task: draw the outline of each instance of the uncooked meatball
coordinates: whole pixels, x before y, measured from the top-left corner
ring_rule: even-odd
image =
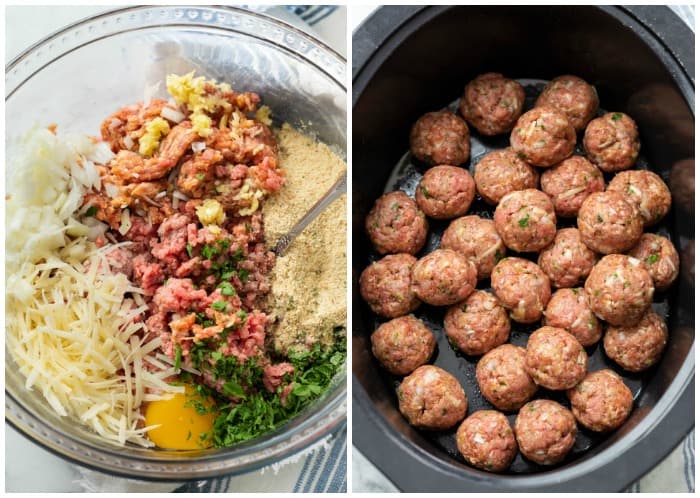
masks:
[[[533,262],[520,258],[507,257],[503,259],[495,266],[491,276],[491,285],[496,295],[503,306],[510,311],[510,317],[518,323],[533,323],[539,320],[551,296],[551,290],[549,280],[542,270]]]
[[[632,326],[639,322],[651,304],[654,291],[653,280],[640,260],[625,255],[613,254],[604,257],[594,266],[585,284],[585,290],[589,306],[596,315],[610,324],[618,326]]]
[[[396,255],[389,255],[373,263],[362,272],[359,279],[360,293],[362,297],[368,304],[374,313],[387,318],[392,318],[407,314],[419,307],[420,301],[411,288],[411,278],[412,270],[417,261],[411,254],[398,254]]]
[[[375,202],[365,221],[365,225],[368,236],[376,249],[380,254],[395,253],[402,253],[415,254],[424,246],[428,230],[428,223],[424,213],[418,207],[415,201],[401,191],[395,191],[383,195]]]
[[[454,166],[442,165],[433,167],[426,171],[416,189],[415,195],[416,201],[421,210],[431,218],[440,219],[449,219],[464,215],[468,211],[475,194],[474,180],[468,170]]]
[[[581,343],[572,335],[563,329],[549,326],[543,326],[530,335],[526,349],[526,364],[528,373],[537,384],[550,390],[565,390],[573,387],[583,379],[586,373],[587,365],[587,355]]]
[[[685,159],[677,162],[672,166],[669,181],[669,187],[676,205],[681,207],[687,213],[694,216],[695,206],[695,185],[694,180],[695,168],[694,159]]]
[[[540,190],[532,189],[528,189],[509,193],[502,198],[495,210],[494,221],[499,234],[507,247],[518,252],[533,252],[541,250],[552,242],[556,233],[556,217],[553,205],[549,197]]]
[[[456,437],[458,450],[468,463],[478,468],[493,472],[500,472],[507,469],[515,457],[517,452],[516,440],[507,418],[500,412],[493,410],[482,410],[474,413],[465,419],[457,430]]]
[[[413,126],[410,133],[410,148],[413,155],[419,160],[431,165],[444,164],[458,166],[468,161],[470,150],[470,133],[467,125],[461,118],[449,111],[432,112],[422,115]]]
[[[420,259],[413,268],[412,275],[412,288],[419,299],[426,303],[436,306],[450,305],[466,299],[476,286],[476,268],[474,264],[461,254],[448,249],[437,249]]]
[[[579,230],[575,228],[565,228],[558,231],[552,243],[541,252],[538,258],[538,264],[549,278],[552,285],[557,288],[573,287],[582,283],[588,275],[597,260],[597,255],[584,244]]]
[[[572,156],[544,171],[541,177],[541,190],[551,197],[557,216],[564,217],[576,217],[584,200],[591,194],[595,192],[601,192],[605,190],[605,182],[599,169],[582,156]]]
[[[629,116],[620,112],[611,112],[591,121],[586,128],[583,140],[583,145],[588,159],[604,172],[615,172],[628,169],[633,166],[638,156],[640,145],[638,132],[636,124]]]
[[[627,371],[640,372],[649,368],[654,365],[660,360],[668,340],[668,333],[666,324],[663,319],[651,310],[649,310],[637,324],[625,327],[609,326],[606,331],[603,342],[606,355]]]
[[[615,175],[608,186],[608,190],[618,192],[624,196],[627,201],[639,209],[645,227],[653,225],[662,219],[670,211],[671,201],[671,194],[668,187],[660,177],[651,171],[641,170],[622,171]]]
[[[504,344],[486,353],[477,363],[476,374],[478,385],[483,396],[497,409],[508,412],[517,410],[533,397],[538,388],[526,370],[526,352],[524,348],[508,344]]]
[[[577,432],[576,421],[572,412],[555,401],[539,399],[528,403],[521,408],[516,419],[514,426],[515,435],[521,452],[526,458],[541,465],[553,465],[563,460],[572,448],[575,442]]]
[[[583,288],[574,288],[572,289],[559,289],[552,296],[544,313],[543,325],[561,328],[573,335],[583,346],[589,346],[598,342],[602,336],[603,330],[603,325],[589,307]]]
[[[441,248],[453,250],[462,254],[476,265],[477,273],[477,279],[482,279],[490,277],[492,271],[497,262],[505,256],[506,248],[495,227],[495,223],[491,220],[473,215],[458,218],[451,222],[447,229],[443,233],[441,241]]]
[[[430,329],[423,324],[424,323],[412,315],[408,315],[391,320],[380,325],[371,336],[372,352],[386,370],[396,375],[406,375],[429,361],[435,348],[436,341]]]
[[[485,202],[495,206],[505,194],[515,191],[533,188],[537,188],[539,180],[539,173],[535,168],[522,159],[510,148],[490,152],[484,155],[477,163],[474,168],[474,178],[477,190]]]
[[[643,262],[644,266],[651,276],[653,280],[655,289],[660,291],[668,289],[678,276],[680,263],[679,255],[671,241],[665,237],[649,233],[644,233],[637,244],[629,251],[629,255]]]
[[[399,410],[411,425],[421,429],[434,430],[443,430],[451,428],[463,419],[467,412],[467,399],[463,389],[456,378],[441,368],[430,365],[425,365],[418,368],[403,380],[398,389]]]
[[[486,291],[476,290],[466,300],[449,308],[444,319],[445,332],[451,343],[464,353],[468,355],[481,355],[506,342],[510,332],[510,322],[506,310],[501,306],[494,295]]]
[[[547,167],[555,164],[570,156],[573,152],[576,142],[576,133],[565,115],[554,109],[547,107],[536,107],[522,115],[518,120],[510,136],[510,143],[513,150],[523,159],[535,166]]]
[[[603,254],[622,253],[630,249],[637,243],[643,232],[643,222],[637,207],[627,202],[622,194],[612,191],[592,193],[583,203],[578,213],[577,224],[584,242],[590,249]]]
[[[577,132],[583,131],[588,123],[596,114],[599,104],[599,99],[595,88],[579,77],[571,75],[564,75],[555,78],[545,87],[535,103],[535,107],[551,107],[565,114],[571,124]]]
[[[509,79],[498,73],[487,73],[478,76],[466,85],[463,97],[460,101],[460,112],[467,122],[484,135],[496,135],[509,132],[522,112],[525,96],[524,88],[516,81]]]
[[[606,369],[589,373],[577,386],[567,392],[575,418],[585,427],[596,432],[608,432],[616,429],[622,425],[630,414],[633,406],[633,396],[631,391],[617,374],[611,370]]]

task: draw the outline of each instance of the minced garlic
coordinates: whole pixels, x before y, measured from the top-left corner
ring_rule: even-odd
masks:
[[[152,156],[158,149],[161,138],[170,132],[170,127],[168,122],[161,117],[157,117],[145,123],[145,132],[139,139],[139,154],[146,156]]]
[[[215,225],[221,225],[225,220],[226,216],[222,205],[217,200],[211,199],[205,199],[201,205],[196,208],[196,213],[200,221],[204,226]]]

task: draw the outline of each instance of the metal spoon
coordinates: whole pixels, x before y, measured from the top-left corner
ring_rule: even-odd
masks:
[[[273,250],[278,257],[283,254],[299,234],[316,218],[336,199],[346,192],[347,188],[347,170],[330,188],[289,231],[289,232],[281,237]]]

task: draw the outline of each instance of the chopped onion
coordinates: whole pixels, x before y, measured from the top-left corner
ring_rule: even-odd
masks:
[[[121,224],[119,230],[118,230],[121,235],[125,235],[130,229],[132,225],[130,218],[130,214],[129,209],[123,209],[121,216]]]
[[[116,238],[109,232],[105,232],[105,238],[109,240],[112,244],[118,244],[118,242]]]
[[[165,106],[161,111],[160,115],[164,118],[175,123],[179,123],[183,121],[186,117],[183,113],[175,109]]]
[[[112,131],[117,127],[122,124],[122,121],[116,118],[113,118],[108,128],[111,132]]]
[[[566,199],[586,190],[586,186],[582,186],[584,187],[581,187],[570,189],[563,193],[558,196],[559,199]]]
[[[173,198],[178,199],[183,201],[187,201],[190,200],[188,196],[187,196],[183,193],[177,190],[176,189],[173,193]]]
[[[198,142],[193,142],[191,146],[193,152],[195,153],[199,153],[205,150],[206,146],[205,142],[197,141]]]
[[[628,257],[630,264],[631,264],[636,267],[640,265],[641,263],[641,261],[633,257]]]
[[[104,185],[104,189],[107,194],[110,198],[115,198],[118,194],[119,192],[117,186],[113,184],[109,183],[105,183]]]
[[[132,149],[133,145],[134,147],[134,142],[132,138],[128,135],[126,135],[123,140],[125,145],[127,149]]]
[[[162,191],[160,192],[154,196],[154,199],[160,199],[166,196],[167,195],[167,191]]]
[[[473,440],[478,444],[483,444],[485,441],[481,434],[477,433],[474,437]]]
[[[173,209],[178,210],[179,206],[179,200],[177,197],[173,197],[172,204]]]
[[[146,196],[140,196],[141,200],[152,206],[160,208],[162,206],[161,205],[157,203],[152,199]]]

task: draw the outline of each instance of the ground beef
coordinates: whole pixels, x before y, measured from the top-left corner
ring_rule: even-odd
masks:
[[[579,77],[571,75],[563,75],[555,78],[547,85],[539,96],[535,104],[536,107],[544,106],[553,108],[565,114],[571,124],[577,132],[583,131],[588,123],[596,114],[599,104],[598,96],[594,87]]]
[[[412,425],[418,428],[430,430],[444,430],[454,426],[464,418],[467,412],[467,399],[463,389],[456,378],[441,368],[429,365],[425,365],[418,368],[403,380],[397,391],[400,412],[408,421]]]
[[[458,166],[468,161],[470,150],[470,137],[468,125],[459,117],[447,110],[437,112],[430,112],[420,117],[413,126],[410,133],[410,148],[413,155],[419,160],[431,165],[436,165],[440,164]]]
[[[510,144],[513,150],[523,159],[533,165],[543,167],[551,166],[570,156],[574,149],[576,142],[576,134],[574,128],[569,122],[567,116],[555,109],[548,107],[537,107],[521,115],[510,135]]]
[[[445,316],[444,322],[445,332],[451,343],[464,353],[470,355],[481,355],[504,343],[508,340],[510,331],[510,322],[506,310],[501,306],[494,295],[485,291],[476,290],[466,300],[449,308]]]
[[[442,165],[431,168],[425,172],[416,189],[415,196],[416,201],[421,210],[431,218],[440,219],[449,219],[464,215],[468,211],[475,194],[474,180],[468,170],[454,166]]]
[[[583,145],[588,159],[604,172],[613,172],[625,170],[633,166],[638,156],[640,145],[636,123],[626,114],[619,112],[610,112],[601,117],[592,120],[586,128],[583,140]]]
[[[651,171],[641,170],[631,170],[617,173],[608,186],[608,191],[616,191],[623,195],[628,202],[638,208],[645,227],[652,226],[661,220],[670,210],[671,202],[671,194],[669,188],[659,176]]]
[[[575,417],[569,410],[554,401],[539,399],[526,404],[520,409],[514,425],[515,434],[521,453],[528,459],[541,465],[553,465],[563,460],[572,448],[576,439],[577,430]]]
[[[428,230],[428,223],[424,213],[418,207],[415,201],[399,190],[382,195],[376,200],[365,221],[366,231],[375,248],[380,254],[395,253],[402,253],[415,254],[424,246]]]
[[[457,303],[467,298],[476,287],[476,266],[464,256],[454,251],[447,249],[437,249],[417,261],[412,270],[411,281],[411,286],[416,295],[422,301],[435,306],[442,306]]]
[[[275,392],[277,389],[283,383],[285,375],[292,375],[294,372],[294,367],[290,363],[271,364],[266,365],[263,369],[263,379],[264,387],[270,392]]]
[[[576,387],[566,392],[571,403],[572,411],[579,423],[589,429],[598,432],[606,432],[614,430],[623,424],[630,414],[633,406],[633,396],[631,391],[624,383],[620,376],[608,369],[589,373]]]
[[[543,172],[541,179],[541,188],[552,200],[557,216],[566,217],[576,217],[583,202],[591,193],[600,192],[605,191],[605,182],[602,174],[597,167],[581,156],[571,156]]]
[[[440,247],[444,249],[451,249],[465,256],[476,265],[478,280],[489,278],[496,263],[506,255],[506,248],[499,234],[493,221],[473,215],[456,218],[443,233],[441,240]]]
[[[575,337],[563,329],[549,326],[545,326],[538,329],[529,336],[526,351],[526,364],[528,373],[537,384],[550,390],[565,390],[573,387],[581,381],[586,374],[587,362],[587,355],[582,345],[577,341]]]
[[[407,375],[423,364],[427,363],[432,355],[436,345],[436,340],[431,331],[418,319],[411,315],[407,315],[386,322],[379,326],[371,336],[372,352],[386,370],[396,375]]]
[[[552,285],[557,288],[572,287],[581,284],[586,278],[597,261],[597,255],[584,244],[579,230],[575,228],[565,228],[558,231],[552,243],[541,252],[538,258],[538,264],[549,278]]]
[[[514,320],[521,323],[533,323],[539,320],[551,296],[551,291],[549,279],[540,268],[534,263],[525,259],[508,257],[503,259],[495,266],[491,276],[491,285],[501,304],[510,311],[510,317]]]
[[[504,344],[486,353],[477,363],[476,376],[481,393],[493,406],[500,410],[508,412],[517,410],[533,396],[538,388],[527,372],[526,363],[526,352],[524,348],[508,344]]]
[[[649,368],[660,360],[668,340],[668,332],[666,324],[660,316],[649,309],[637,324],[629,326],[608,326],[603,342],[606,355],[627,371],[640,372]]]
[[[492,410],[482,410],[474,413],[464,420],[458,429],[456,435],[457,446],[459,451],[468,463],[478,468],[493,472],[501,472],[508,468],[517,454],[517,445],[514,435],[507,418],[502,413]]]
[[[498,73],[486,73],[478,76],[466,85],[463,97],[460,101],[459,111],[466,120],[483,135],[496,135],[509,132],[522,112],[525,98],[524,88],[516,81],[509,79]]]
[[[502,197],[513,191],[537,188],[539,183],[539,172],[509,147],[505,149],[489,152],[482,157],[474,167],[474,178],[477,191],[486,202],[492,205],[498,204]]]
[[[679,273],[680,260],[677,252],[673,244],[668,238],[656,234],[644,233],[639,241],[627,254],[641,261],[653,279],[655,290],[661,291],[667,290],[676,279]]]
[[[411,277],[413,268],[416,263],[416,258],[409,254],[387,255],[380,260],[373,263],[362,272],[359,279],[360,294],[370,307],[374,313],[387,318],[392,318],[404,315],[413,311],[420,305],[420,301],[416,295],[411,285]]]

